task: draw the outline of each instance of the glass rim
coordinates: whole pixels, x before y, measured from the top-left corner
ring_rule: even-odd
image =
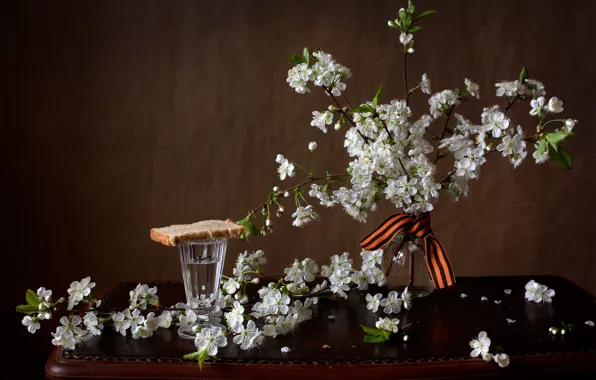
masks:
[[[181,242],[178,244],[179,246],[184,245],[209,245],[218,243],[229,240],[227,239],[229,238],[222,238],[218,239],[203,241],[189,241]]]

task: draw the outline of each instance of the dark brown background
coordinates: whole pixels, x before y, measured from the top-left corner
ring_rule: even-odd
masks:
[[[247,210],[262,202],[271,186],[278,183],[274,158],[280,152],[301,163],[308,159],[307,142],[318,140],[317,169],[342,170],[346,163],[342,132],[323,135],[310,125],[312,109],[323,110],[330,101],[320,92],[303,97],[290,89],[285,80],[289,66],[283,59],[306,46],[325,49],[354,72],[346,93],[353,103],[369,99],[383,82],[385,100],[403,96],[401,52],[397,33],[385,26],[402,4],[395,1],[246,1],[22,2],[3,5],[2,153],[7,172],[3,185],[6,223],[4,257],[17,260],[5,265],[9,283],[4,289],[9,312],[24,299],[24,289],[45,286],[62,296],[71,281],[90,275],[100,293],[121,280],[180,280],[177,252],[149,240],[149,228],[212,218],[242,218]],[[590,1],[417,1],[418,9],[437,9],[440,13],[423,21],[423,30],[416,35],[416,53],[409,61],[410,84],[427,71],[436,90],[463,86],[465,76],[481,84],[481,98],[459,110],[476,122],[482,106],[495,104],[494,81],[516,79],[522,64],[554,94],[565,102],[565,115],[578,119],[577,134],[567,145],[574,158],[574,170],[566,172],[549,163],[537,167],[530,158],[517,170],[495,154],[483,168],[479,181],[471,182],[471,195],[455,205],[445,196],[434,211],[433,228],[448,250],[457,275],[555,274],[563,276],[596,293],[595,227],[596,139],[594,84],[596,2]],[[279,221],[273,236],[230,242],[226,271],[239,251],[263,248],[268,256],[267,274],[278,274],[296,257],[311,257],[322,263],[331,255],[347,251],[358,257],[358,239],[394,210],[385,202],[366,225],[353,221],[340,210],[323,211],[317,224],[301,229],[291,227],[290,211]],[[7,329],[18,330],[8,344],[16,346],[15,355],[33,361],[20,371],[39,375],[49,348],[48,328],[29,337],[15,315]],[[513,120],[531,131],[533,126],[527,103],[512,111]],[[427,107],[425,98],[416,94],[411,105],[420,112]]]

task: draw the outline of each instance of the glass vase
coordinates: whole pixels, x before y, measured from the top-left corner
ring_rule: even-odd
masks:
[[[220,240],[193,242],[185,242],[178,244],[185,292],[188,307],[194,311],[197,317],[196,323],[192,325],[181,326],[178,331],[179,335],[188,339],[194,339],[201,328],[210,327],[221,327],[225,330],[225,326],[210,322],[210,313],[214,308],[219,296],[220,288],[220,282],[223,270],[227,245],[227,239],[218,239]]]
[[[386,286],[391,289],[401,292],[407,287],[412,296],[417,298],[428,296],[434,290],[434,286],[428,271],[420,239],[413,239],[408,235],[402,234],[398,234],[392,241],[383,248],[382,269],[385,275],[386,281]]]

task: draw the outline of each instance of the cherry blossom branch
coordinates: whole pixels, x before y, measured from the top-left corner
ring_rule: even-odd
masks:
[[[368,144],[369,139],[358,130],[356,125],[355,123],[345,111],[335,96],[334,96],[329,88],[325,86],[322,86],[329,96],[331,96],[334,101],[342,114],[352,125],[367,144]],[[351,106],[350,104],[342,93],[342,96],[348,105],[348,106],[351,110]]]
[[[314,182],[326,179],[330,179],[334,177],[345,177],[350,175],[348,174],[329,174],[322,177],[314,177],[295,185],[288,188],[284,190],[281,190],[275,193],[275,196],[280,197],[278,196],[283,196],[284,193],[291,191]],[[260,209],[268,205],[272,201],[269,199],[250,211],[249,213],[253,214]]]
[[[448,125],[454,106],[451,107],[451,108],[446,111],[447,115],[447,116],[443,130],[439,139],[440,142],[444,137],[448,129]],[[436,164],[441,157],[440,158],[440,153],[438,147],[437,149],[437,153],[435,159],[433,163]]]

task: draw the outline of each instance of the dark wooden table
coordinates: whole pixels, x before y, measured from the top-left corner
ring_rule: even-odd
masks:
[[[554,379],[583,378],[596,379],[596,329],[585,325],[585,320],[596,320],[596,298],[567,280],[554,276],[458,278],[456,286],[435,292],[425,299],[414,300],[413,309],[394,316],[404,323],[412,323],[407,343],[398,338],[381,344],[365,344],[359,324],[373,326],[383,311],[374,314],[366,309],[365,292],[351,291],[349,299],[336,301],[322,299],[314,309],[315,318],[300,325],[293,333],[274,339],[266,339],[260,349],[242,351],[232,342],[219,351],[217,359],[207,361],[202,372],[196,364],[183,361],[182,355],[195,351],[194,342],[179,338],[175,327],[158,330],[152,338],[136,340],[118,335],[108,325],[102,337],[96,337],[72,351],[54,350],[47,362],[46,375],[53,379],[155,379],[226,378],[295,379],[310,380],[316,378],[363,379],[382,378],[408,379],[503,378],[550,378]],[[500,346],[512,358],[508,368],[500,368],[495,363],[469,357],[469,342],[484,329],[492,340],[491,349]],[[524,300],[524,286],[530,278],[557,290],[552,303],[538,304]],[[137,283],[121,283],[105,296],[102,309],[124,309],[128,304],[128,292]],[[184,299],[182,283],[156,283],[162,305],[170,305]],[[562,322],[575,325],[573,331],[563,336],[550,334],[548,328]],[[292,351],[284,355],[279,349],[285,345]],[[512,289],[511,295],[505,295],[503,289]],[[469,295],[464,300],[459,296],[462,292]],[[506,318],[517,320],[512,324],[507,323]],[[488,297],[488,301],[481,301],[482,296]]]

